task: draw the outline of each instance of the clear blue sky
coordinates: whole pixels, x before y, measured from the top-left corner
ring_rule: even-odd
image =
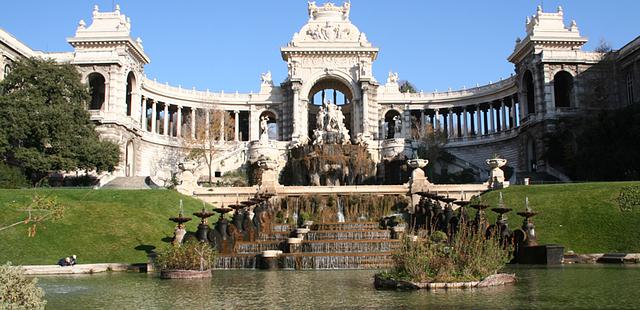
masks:
[[[99,4],[101,11],[110,10],[119,2],[122,12],[131,18],[133,36],[142,38],[151,63],[145,67],[146,76],[187,88],[248,92],[258,90],[260,73],[271,69],[275,83],[286,78],[286,65],[281,59],[279,51],[305,23],[307,17],[307,0],[269,1],[162,1],[140,0],[48,1],[22,0],[4,2],[0,11],[0,26],[34,49],[48,51],[71,51],[65,39],[72,36],[80,19],[90,23],[93,4]],[[380,51],[378,59],[374,64],[374,75],[383,84],[389,70],[398,71],[401,79],[406,79],[425,91],[453,89],[495,81],[512,73],[514,68],[506,59],[513,49],[515,38],[524,36],[525,16],[534,14],[541,1],[546,11],[555,11],[558,5],[563,5],[566,23],[575,18],[582,34],[591,39],[584,49],[591,50],[604,38],[616,50],[640,34],[640,0],[598,0],[535,1],[511,0],[489,1],[404,1],[352,0],[351,20]]]

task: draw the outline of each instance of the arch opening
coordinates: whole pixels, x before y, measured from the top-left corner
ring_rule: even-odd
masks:
[[[3,74],[3,78],[6,78],[11,72],[11,67],[8,63],[7,65],[5,65]]]
[[[105,79],[101,73],[94,72],[88,75],[88,82],[90,90],[91,100],[89,106],[89,110],[101,110],[103,106],[105,99]]]
[[[270,141],[271,140],[279,140],[279,132],[278,127],[277,118],[274,112],[270,111],[265,111],[260,114],[259,120],[263,120],[263,117],[267,117],[267,133]]]
[[[401,132],[401,115],[399,111],[392,109],[385,113],[384,119],[385,133],[385,139],[392,139],[396,137],[396,133],[399,135]]]
[[[309,91],[308,100],[308,137],[314,137],[314,130],[318,128],[321,124],[325,126],[327,125],[325,120],[320,121],[317,117],[323,106],[328,102],[336,104],[344,117],[344,127],[351,132],[352,128],[352,116],[354,112],[352,103],[353,95],[349,86],[340,80],[333,78],[324,78],[317,81]]]
[[[535,112],[535,91],[534,87],[533,78],[531,71],[527,70],[524,75],[523,81],[524,87],[525,96],[527,103],[527,114],[534,114]]]
[[[558,71],[554,76],[554,92],[555,104],[556,108],[572,107],[573,80],[573,76],[569,72],[565,71]]]
[[[129,72],[127,76],[126,91],[126,114],[127,116],[131,116],[132,112],[132,104],[133,100],[132,99],[133,91],[135,88],[135,82],[136,82],[134,73],[133,72]]]
[[[126,145],[125,154],[125,176],[129,177],[134,175],[134,152],[133,141],[128,141]]]

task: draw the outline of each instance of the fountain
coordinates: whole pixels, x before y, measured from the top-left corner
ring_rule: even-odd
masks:
[[[229,223],[225,217],[225,215],[234,209],[227,207],[223,206],[215,208],[212,210],[220,215],[217,223],[216,224],[215,229],[209,232],[208,240],[213,243],[215,249],[217,249],[218,253],[232,253],[233,244],[232,240],[230,240],[228,232]]]
[[[516,245],[514,261],[521,264],[547,264],[551,265],[556,264],[561,264],[563,260],[564,247],[560,245],[538,245],[535,231],[535,227],[531,219],[539,213],[530,209],[528,197],[525,197],[525,210],[521,212],[517,212],[518,215],[523,217],[523,223],[521,228],[515,232]]]
[[[505,214],[513,210],[505,206],[503,199],[502,192],[499,192],[499,198],[498,207],[492,208],[491,210],[498,214],[496,224],[490,226],[487,231],[487,235],[496,234],[504,244],[510,243],[513,236],[513,232],[509,229],[508,224],[507,218]]]
[[[207,219],[208,218],[214,215],[215,213],[207,211],[206,211],[205,207],[205,203],[203,201],[203,206],[201,211],[192,213],[201,219],[200,223],[197,228],[196,237],[199,241],[204,242],[208,242],[208,234],[210,230]]]
[[[180,205],[179,214],[177,217],[173,217],[169,218],[169,220],[176,223],[177,224],[174,231],[174,236],[172,242],[174,244],[181,244],[187,232],[186,231],[184,224],[185,223],[191,220],[191,218],[183,216],[183,204],[181,199],[180,201]]]

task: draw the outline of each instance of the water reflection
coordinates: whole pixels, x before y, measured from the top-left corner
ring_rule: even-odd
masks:
[[[259,308],[290,309],[365,308],[427,308],[431,309],[452,308],[494,309],[605,308],[634,308],[639,294],[637,289],[640,276],[640,266],[596,266],[584,265],[557,267],[510,267],[508,271],[518,274],[519,283],[514,286],[467,290],[433,291],[376,291],[371,283],[374,271],[216,271],[213,279],[182,280],[161,280],[150,275],[121,273],[60,277],[43,277],[38,281],[45,290],[49,309],[67,309],[72,305],[88,308],[113,309],[156,308],[201,308],[248,309]]]

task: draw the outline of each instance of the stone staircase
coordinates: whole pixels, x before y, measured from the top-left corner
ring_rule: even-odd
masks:
[[[390,230],[381,230],[375,222],[349,222],[344,223],[324,223],[312,225],[310,231],[306,233],[301,243],[294,248],[286,241],[290,237],[296,235],[295,228],[290,225],[274,225],[273,233],[258,235],[258,241],[238,241],[235,246],[236,254],[218,255],[215,268],[230,269],[257,268],[262,252],[272,250],[279,250],[284,252],[278,256],[278,268],[283,269],[306,270],[329,269],[370,269],[389,268],[392,263],[392,253],[401,246],[401,240],[392,239]],[[282,229],[285,226],[289,229]],[[290,232],[282,232],[286,230]]]
[[[134,190],[143,189],[150,189],[159,188],[159,186],[152,182],[150,177],[146,176],[137,176],[135,177],[117,177],[104,185],[100,189],[130,189]]]

